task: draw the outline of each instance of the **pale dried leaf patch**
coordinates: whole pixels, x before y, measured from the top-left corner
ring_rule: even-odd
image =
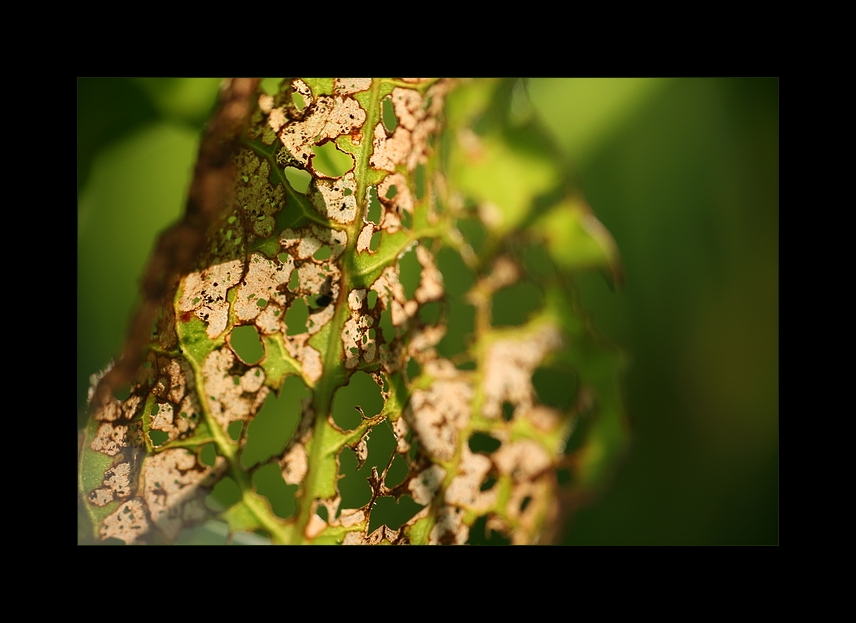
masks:
[[[358,92],[370,90],[372,84],[372,78],[337,78],[335,85],[335,92],[340,95],[350,95]]]
[[[469,528],[463,521],[463,511],[457,507],[443,506],[437,513],[436,523],[432,529],[429,536],[429,544],[462,544],[466,543],[469,533]]]
[[[296,485],[302,483],[308,471],[308,456],[303,443],[293,444],[284,455],[280,462],[282,478],[288,485]]]
[[[378,545],[384,543],[399,545],[409,544],[409,542],[402,530],[393,530],[382,524],[370,534],[366,535],[361,531],[349,532],[345,537],[343,541],[343,545]]]
[[[482,389],[486,398],[481,413],[488,418],[500,418],[502,411],[502,405],[506,400],[513,405],[516,413],[529,411],[534,406],[534,391],[531,381],[532,374],[547,354],[561,347],[562,343],[561,334],[557,328],[548,324],[543,324],[530,333],[496,341],[489,346],[485,359],[485,374]]]
[[[210,353],[206,358],[202,367],[204,382],[204,390],[209,399],[210,412],[225,432],[232,421],[247,421],[259,411],[270,389],[263,386],[265,374],[261,367],[251,367],[239,376],[232,369],[239,370],[245,365],[239,363],[234,353],[228,348],[221,348]]]
[[[442,273],[437,268],[432,254],[424,245],[418,245],[415,250],[417,258],[422,268],[420,282],[414,295],[417,302],[421,304],[441,299],[444,294],[444,286]]]
[[[130,426],[122,424],[115,424],[108,422],[100,424],[93,439],[90,443],[90,448],[96,452],[100,452],[109,456],[114,456],[125,448],[129,446],[128,437]]]
[[[481,514],[495,507],[498,490],[494,487],[486,491],[480,491],[480,486],[490,471],[492,465],[489,457],[471,452],[468,446],[464,443],[456,474],[446,491],[445,500],[447,504],[463,507]]]
[[[151,518],[159,530],[170,540],[174,540],[182,528],[203,521],[209,514],[204,502],[210,488],[226,470],[226,460],[222,457],[217,457],[214,468],[201,465],[194,454],[187,449],[177,448],[166,450],[147,459],[143,469],[143,495]]]
[[[141,500],[135,498],[124,503],[113,513],[105,518],[100,529],[101,539],[115,538],[130,544],[134,543],[137,539],[147,534],[152,528]]]
[[[401,173],[394,173],[384,178],[377,190],[379,200],[384,209],[381,219],[380,227],[390,233],[395,233],[402,227],[402,213],[413,214],[414,206],[414,199],[406,179]],[[388,197],[391,193],[393,186],[396,192],[392,197]]]
[[[446,476],[446,469],[440,465],[433,464],[418,473],[412,474],[408,483],[408,488],[412,497],[417,504],[424,505],[430,504],[440,487]]]
[[[267,306],[275,303],[281,310],[287,306],[287,300],[284,292],[294,269],[294,263],[291,257],[287,256],[284,262],[279,260],[271,260],[259,254],[253,254],[250,259],[246,276],[237,290],[234,305],[235,316],[238,322],[246,322],[255,319]]]
[[[501,473],[509,475],[515,480],[533,480],[552,466],[553,460],[544,448],[539,444],[532,440],[523,439],[502,445],[491,457]]]
[[[457,449],[461,431],[468,425],[470,417],[470,406],[473,395],[473,390],[469,382],[452,366],[453,373],[446,372],[443,377],[435,377],[434,383],[427,389],[414,390],[411,400],[413,422],[411,424],[419,439],[431,456],[440,461],[448,461],[453,458]]]
[[[101,487],[92,491],[89,496],[90,503],[100,507],[105,505],[117,498],[125,498],[131,495],[135,483],[132,482],[134,471],[130,462],[123,462],[108,469],[105,473],[103,482]]]
[[[320,96],[304,110],[304,117],[285,126],[278,134],[283,147],[277,158],[281,165],[296,164],[302,167],[309,167],[312,155],[312,147],[333,139],[343,134],[350,134],[362,128],[366,118],[366,113],[354,98],[340,96]],[[314,175],[318,176],[318,172],[313,170]]]
[[[355,218],[357,213],[356,191],[357,187],[354,171],[350,171],[341,177],[333,179],[325,178],[317,178],[313,181],[315,192],[311,193],[313,205],[322,216],[342,225],[350,224]]]
[[[425,97],[416,90],[401,88],[395,88],[392,93],[394,111],[399,123],[390,137],[380,122],[373,130],[373,151],[370,163],[372,167],[393,173],[399,165],[405,166],[407,171],[412,173],[419,164],[426,164],[431,153],[432,138],[440,129],[439,117],[446,94],[452,85],[446,81],[441,81],[429,87]],[[426,96],[430,99],[430,105],[426,108]]]
[[[372,237],[374,233],[374,225],[371,223],[367,223],[360,231],[357,242],[356,249],[357,253],[364,253],[366,252],[373,253],[370,248]]]
[[[237,259],[206,268],[201,271],[191,273],[184,279],[182,295],[179,301],[179,312],[191,312],[208,324],[206,331],[209,339],[215,340],[223,333],[228,325],[229,305],[227,298],[227,291],[239,282],[243,269],[243,262]]]

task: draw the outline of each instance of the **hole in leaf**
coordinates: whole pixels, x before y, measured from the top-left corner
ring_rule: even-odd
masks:
[[[436,324],[440,317],[442,308],[442,304],[438,301],[429,301],[421,306],[419,310],[419,316],[422,321],[427,324]]]
[[[370,533],[379,527],[384,524],[393,531],[398,529],[424,507],[415,502],[409,495],[402,495],[398,502],[392,497],[379,497],[376,501],[371,513],[368,531]]]
[[[384,126],[388,133],[392,134],[398,125],[398,119],[394,111],[394,106],[390,96],[383,100],[382,109],[382,117]]]
[[[367,220],[377,225],[380,221],[381,213],[381,205],[377,196],[377,191],[375,186],[371,186],[369,190],[369,205],[367,213]]]
[[[578,418],[570,437],[566,444],[564,454],[567,456],[579,451],[586,443],[590,436],[589,434],[592,427],[593,417],[583,417]]]
[[[149,437],[151,441],[154,446],[160,446],[168,440],[169,436],[168,432],[157,430],[149,430]]]
[[[242,497],[240,489],[235,481],[230,477],[226,476],[219,481],[214,487],[211,492],[206,498],[206,505],[215,512],[221,512],[229,508],[241,500]]]
[[[532,499],[531,496],[526,496],[522,501],[520,507],[520,512],[523,513],[530,503]]]
[[[323,505],[318,505],[315,512],[317,516],[323,520],[323,521],[327,522],[329,517],[327,507]]]
[[[376,290],[369,290],[367,294],[367,301],[368,309],[374,309],[378,297]]]
[[[510,422],[513,418],[515,408],[513,404],[505,400],[502,405],[502,416],[505,422]]]
[[[370,418],[380,413],[383,407],[383,399],[381,393],[381,389],[368,373],[357,371],[350,378],[348,384],[338,389],[334,396],[332,408],[332,417],[337,426],[345,430],[354,430],[359,424],[362,418],[354,406],[360,406],[365,416]]]
[[[227,429],[227,432],[230,438],[234,441],[238,441],[240,438],[243,431],[243,421],[239,420],[235,420],[230,422]]]
[[[394,458],[386,477],[385,484],[388,488],[394,488],[403,482],[409,473],[409,467],[406,460],[403,455],[397,454]]]
[[[229,342],[232,349],[241,361],[249,365],[253,365],[259,362],[264,356],[264,347],[260,340],[258,331],[254,325],[245,325],[234,328],[229,337]]]
[[[406,369],[407,377],[411,382],[421,374],[421,367],[418,362],[413,358],[409,358]]]
[[[501,445],[501,441],[486,433],[480,432],[474,432],[470,437],[468,443],[470,450],[474,453],[484,453],[489,454],[495,452]]]
[[[305,106],[305,101],[303,97],[300,93],[296,91],[292,91],[291,97],[294,104],[298,111],[302,111]]]
[[[298,193],[305,194],[307,191],[312,178],[311,174],[309,172],[293,167],[285,167],[285,175],[287,180],[293,189]]]
[[[476,545],[511,545],[511,539],[502,535],[499,531],[488,530],[487,525],[487,516],[481,516],[475,521],[471,527],[467,544]]]
[[[313,147],[312,149],[314,156],[311,161],[311,165],[317,172],[330,177],[336,178],[340,177],[353,168],[354,164],[353,158],[349,155],[342,152],[337,149],[334,143],[329,142],[322,145]]]
[[[289,280],[288,287],[289,291],[295,292],[299,286],[299,271],[294,269]]]
[[[296,508],[295,494],[298,489],[298,485],[287,485],[281,476],[281,469],[277,463],[269,463],[257,469],[253,476],[253,483],[256,489],[257,493],[267,498],[274,513],[282,519],[286,519],[294,515]]]
[[[406,299],[412,299],[419,284],[421,276],[422,267],[416,256],[415,247],[413,247],[400,258],[399,263],[399,280],[404,288]]]
[[[569,410],[576,399],[578,382],[576,375],[566,370],[546,366],[535,369],[532,379],[532,383],[539,399],[543,404],[565,411]]]
[[[317,250],[313,256],[314,260],[325,260],[329,258],[332,252],[329,246],[323,245]]]
[[[395,197],[397,193],[397,189],[396,185],[392,184],[388,189],[386,195],[386,199],[391,199]]]
[[[248,426],[246,443],[241,454],[241,463],[246,468],[250,468],[275,456],[279,456],[296,429],[300,419],[302,401],[309,393],[304,383],[296,376],[287,376],[277,397],[272,391],[267,397],[260,411]]]
[[[343,497],[343,508],[355,508],[363,505],[368,502],[372,491],[368,486],[369,497],[364,499],[362,496],[366,490],[362,485],[368,483],[367,479],[372,475],[372,468],[376,469],[380,478],[395,449],[396,441],[390,425],[385,421],[372,428],[365,437],[367,456],[365,461],[360,469],[356,469],[359,462],[354,454],[354,463],[349,466],[349,471],[343,473],[350,477],[350,481],[344,483],[340,480],[340,492]],[[346,493],[353,496],[346,505],[345,500]],[[345,466],[341,459],[345,453],[340,454],[340,463]]]
[[[358,508],[368,503],[371,498],[371,490],[365,477],[357,469],[358,462],[354,452],[351,448],[343,447],[339,455],[340,473],[341,477],[336,484],[341,496],[340,509],[347,508]]]
[[[542,300],[541,290],[529,280],[523,280],[501,289],[494,294],[492,305],[492,325],[497,326],[518,326],[524,324],[531,313],[540,307]]]
[[[377,251],[380,245],[381,239],[381,235],[382,235],[381,231],[374,232],[370,241],[369,248],[371,252]]]
[[[130,396],[131,390],[131,386],[129,383],[115,389],[114,394],[115,398],[119,401],[125,402]]]
[[[287,335],[299,335],[307,332],[307,323],[309,316],[307,304],[302,298],[296,298],[292,303],[288,309],[286,316]]]
[[[486,491],[491,489],[497,483],[497,479],[493,474],[488,474],[485,479],[480,486],[480,491]]]
[[[215,443],[207,443],[200,448],[199,455],[199,463],[204,466],[213,467],[216,463],[217,454]]]

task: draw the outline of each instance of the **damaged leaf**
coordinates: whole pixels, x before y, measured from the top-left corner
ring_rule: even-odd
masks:
[[[144,277],[141,303],[117,363],[92,379],[89,422],[81,435],[79,474],[81,542],[193,543],[192,529],[221,524],[229,542],[261,538],[276,544],[548,543],[567,514],[598,487],[627,442],[618,383],[623,356],[600,341],[573,299],[573,274],[595,268],[620,281],[617,250],[611,237],[576,192],[566,187],[560,161],[535,121],[510,114],[512,93],[522,93],[516,80],[397,79],[284,79],[273,89],[268,81],[237,79],[224,82],[220,102],[203,135],[184,218],[161,236]],[[574,378],[556,390],[559,400],[532,379]],[[568,440],[584,422],[591,438],[567,453]],[[571,473],[570,485],[559,485],[562,473]]]

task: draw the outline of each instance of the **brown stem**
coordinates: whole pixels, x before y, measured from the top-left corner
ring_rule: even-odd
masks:
[[[159,307],[182,275],[189,272],[207,237],[209,229],[230,206],[234,179],[233,156],[248,122],[253,106],[253,97],[261,80],[254,78],[225,79],[221,89],[220,104],[204,130],[183,219],[163,233],[159,239],[141,283],[142,301],[130,323],[125,344],[116,365],[101,378],[95,390],[89,409],[95,410],[104,405],[117,390],[130,384],[144,359],[146,348],[150,343],[152,325]]]

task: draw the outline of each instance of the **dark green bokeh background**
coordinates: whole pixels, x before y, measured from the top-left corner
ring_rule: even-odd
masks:
[[[632,448],[607,495],[575,516],[563,542],[574,544],[778,544],[778,79],[739,79],[537,79],[527,84],[534,105],[574,166],[572,174],[600,219],[614,235],[622,254],[627,284],[619,294],[612,293],[598,274],[581,278],[583,302],[599,327],[629,353],[631,363],[626,376],[626,400],[633,427]],[[78,193],[78,405],[84,402],[88,376],[118,352],[136,293],[136,285],[157,233],[181,215],[200,130],[215,100],[218,80],[84,79],[79,81]]]

